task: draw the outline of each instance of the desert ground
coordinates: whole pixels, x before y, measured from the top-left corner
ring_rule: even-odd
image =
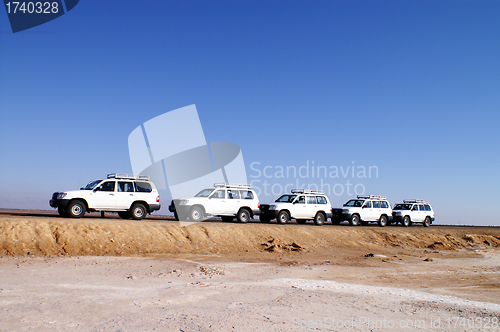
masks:
[[[381,228],[376,225],[364,227],[337,225],[260,224],[257,220],[246,224],[224,223],[216,219],[191,224],[174,222],[170,217],[154,216],[141,221],[123,220],[111,213],[102,218],[96,213],[80,219],[65,219],[50,211],[0,210],[0,331],[329,331],[498,331],[500,314],[500,227],[415,226],[408,228],[393,226]]]

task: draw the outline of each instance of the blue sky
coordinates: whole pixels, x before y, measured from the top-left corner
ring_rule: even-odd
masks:
[[[350,179],[351,183],[361,183],[369,194],[386,195],[392,204],[406,198],[421,198],[430,200],[439,222],[484,225],[500,225],[496,212],[500,197],[500,162],[498,129],[500,122],[500,3],[496,1],[109,1],[81,1],[72,11],[46,24],[15,34],[11,32],[6,12],[0,9],[0,208],[48,208],[51,192],[73,189],[111,172],[131,172],[127,141],[130,132],[145,121],[171,110],[195,103],[208,142],[218,141],[233,142],[241,147],[250,180],[266,180],[250,168],[289,166],[299,167],[308,164],[330,166],[377,166],[379,177]],[[334,206],[342,205],[349,195],[328,195]],[[163,213],[168,213],[169,191],[162,193]],[[349,178],[326,178],[324,182],[344,185]],[[270,178],[269,182],[284,185],[297,179]],[[275,197],[260,195],[261,202],[270,202]],[[319,183],[320,179],[307,179],[311,183]]]

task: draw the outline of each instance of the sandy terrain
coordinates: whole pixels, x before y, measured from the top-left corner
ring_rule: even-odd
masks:
[[[4,211],[0,216],[0,331],[153,331],[215,331],[224,330],[247,331],[291,331],[295,330],[376,331],[497,331],[500,312],[500,228],[486,227],[367,227],[295,225],[221,223],[215,220],[184,226],[162,217],[156,217],[138,222],[118,219],[112,215],[102,220],[97,214],[81,219],[63,219],[51,213]]]

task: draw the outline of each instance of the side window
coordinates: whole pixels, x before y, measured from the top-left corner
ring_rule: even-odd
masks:
[[[133,192],[134,190],[133,183],[131,182],[123,182],[119,181],[118,183],[118,187],[117,191],[120,192]]]
[[[414,205],[412,209],[412,211],[418,211],[418,205]]]
[[[316,196],[318,204],[327,204],[327,200],[326,197],[322,196]]]
[[[240,199],[240,194],[238,190],[227,190],[228,199]]]
[[[379,201],[373,201],[373,208],[381,208],[381,202]]]
[[[381,207],[384,208],[389,208],[389,206],[388,202],[384,201],[381,202]]]
[[[225,197],[225,191],[223,190],[216,190],[210,197],[210,198],[219,199],[224,199]]]
[[[307,204],[317,204],[316,196],[307,196]]]
[[[152,190],[151,186],[149,183],[145,182],[135,182],[135,191],[138,192],[151,192]]]
[[[298,201],[297,199],[297,203],[301,204],[305,204],[305,197],[303,196],[299,196]]]
[[[429,206],[431,205],[425,205],[425,211],[432,211],[431,207]]]
[[[364,205],[365,208],[371,208],[372,206],[371,201],[366,201]]]
[[[420,211],[425,211],[424,205],[419,205]]]
[[[113,181],[107,181],[109,182],[105,182],[99,187],[101,187],[101,191],[112,192],[114,191],[115,186],[115,182]]]
[[[241,190],[240,192],[242,200],[243,199],[253,199],[254,197],[252,191],[248,190]]]

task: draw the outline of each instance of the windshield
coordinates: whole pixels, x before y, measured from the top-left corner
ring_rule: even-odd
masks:
[[[363,204],[364,200],[349,200],[348,202],[343,205],[343,206],[352,207],[361,207]]]
[[[97,180],[89,182],[85,188],[83,189],[86,190],[92,190],[103,180]]]
[[[275,202],[286,202],[291,203],[295,199],[297,195],[282,195],[282,196],[278,198]]]
[[[394,206],[394,210],[410,210],[412,205],[413,204],[397,204]]]
[[[213,189],[204,189],[202,190],[194,196],[197,197],[207,197],[215,190]]]

